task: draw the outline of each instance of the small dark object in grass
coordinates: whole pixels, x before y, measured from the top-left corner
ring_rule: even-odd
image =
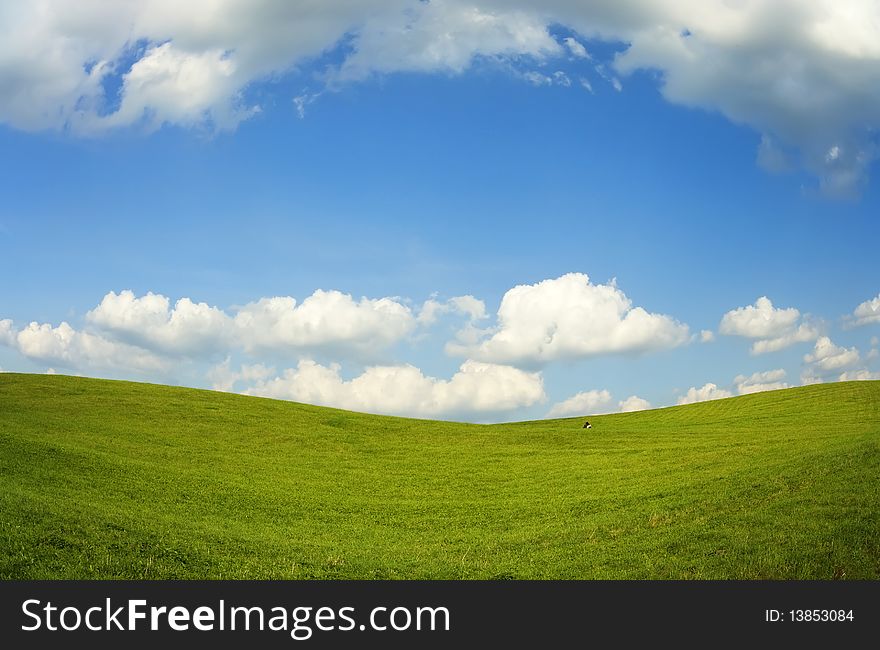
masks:
[[[592,427],[592,426],[589,421],[586,421],[583,426],[582,428],[587,429],[591,429]]]

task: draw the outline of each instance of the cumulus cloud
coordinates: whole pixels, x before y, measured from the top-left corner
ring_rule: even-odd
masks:
[[[369,367],[360,375],[350,380],[343,379],[339,365],[326,366],[304,359],[297,366],[272,379],[257,382],[244,392],[248,394],[291,400],[364,412],[427,417],[458,417],[497,413],[533,405],[545,399],[542,379],[539,373],[530,373],[511,367],[467,360],[448,381],[426,376],[416,367],[409,365]]]
[[[851,367],[859,363],[860,355],[856,347],[846,348],[835,345],[828,336],[823,336],[816,341],[813,352],[804,356],[804,361],[820,371],[834,371]]]
[[[842,382],[844,377],[868,376],[869,371],[865,368],[857,368],[861,362],[861,355],[856,347],[844,348],[833,343],[829,337],[823,336],[816,341],[813,351],[803,357],[806,365],[801,374],[802,384],[806,385],[823,382],[827,380],[833,381],[841,373],[839,377]]]
[[[711,342],[715,340],[715,336],[713,331],[709,330],[701,330],[700,335],[700,341],[703,343],[707,343]]]
[[[218,130],[232,129],[241,121],[259,110],[256,106],[248,107],[241,105],[235,98],[244,82],[237,73],[237,63],[232,53],[221,49],[198,51],[185,51],[170,41],[149,47],[125,75],[119,108],[108,117],[96,119],[90,126],[96,127],[102,122],[109,126],[131,124],[141,122],[149,129],[155,129],[166,123],[190,127],[207,123]]]
[[[371,354],[400,340],[414,329],[416,321],[411,309],[396,299],[387,297],[374,299],[364,297],[357,301],[350,295],[334,290],[318,290],[298,304],[293,296],[264,298],[244,306],[235,314],[234,321],[238,339],[246,352],[285,351],[291,352],[316,349]]]
[[[688,404],[731,397],[732,393],[727,390],[719,388],[715,383],[707,383],[699,388],[693,387],[689,388],[686,394],[681,397],[676,401],[678,405]]]
[[[832,0],[809,2],[776,2],[772,0],[742,3],[696,1],[645,5],[632,12],[629,5],[605,12],[610,30],[628,33],[630,47],[617,58],[616,66],[622,73],[645,68],[661,71],[663,95],[671,102],[718,111],[737,123],[745,124],[795,150],[797,163],[816,174],[823,189],[830,194],[850,194],[862,183],[869,165],[877,156],[875,133],[880,121],[880,92],[874,91],[880,79],[880,48],[876,34],[880,11],[874,2],[855,2],[842,5]]]
[[[558,418],[572,416],[602,413],[606,412],[612,403],[612,396],[610,392],[606,390],[590,390],[580,392],[565,400],[553,405],[547,414],[547,418]]]
[[[785,382],[786,372],[784,369],[778,369],[767,371],[754,373],[747,377],[743,375],[738,375],[734,380],[738,393],[741,395],[759,392],[788,388],[789,384]]]
[[[471,320],[485,317],[485,308],[482,302],[470,296],[454,297],[443,303],[432,300],[426,301],[417,320],[410,308],[397,298],[354,298],[350,295],[334,290],[317,290],[300,303],[291,296],[262,298],[239,308],[231,314],[202,302],[197,303],[186,297],[178,299],[172,308],[170,298],[150,292],[138,298],[130,289],[106,294],[100,304],[86,315],[87,323],[116,339],[164,354],[203,357],[240,348],[249,353],[269,353],[299,354],[318,349],[345,354],[375,353],[397,342],[410,333],[417,324],[431,325],[440,313],[454,312],[466,315]]]
[[[838,381],[861,381],[880,380],[880,372],[875,371],[871,371],[867,369],[858,369],[860,370],[846,371],[839,376]]]
[[[632,412],[650,409],[652,406],[649,401],[635,395],[633,395],[618,403],[619,412]]]
[[[589,54],[580,39],[570,35],[557,42],[549,26],[562,26],[580,37],[625,45],[612,62],[596,71],[617,89],[623,88],[619,76],[645,69],[657,71],[664,97],[672,103],[719,112],[735,123],[748,125],[760,135],[759,160],[766,169],[806,168],[828,194],[851,194],[859,188],[879,151],[876,136],[880,123],[880,49],[877,31],[880,10],[875,2],[687,0],[631,3],[505,0],[384,0],[300,2],[281,0],[195,0],[183,4],[166,0],[61,3],[38,0],[0,6],[0,120],[17,128],[91,131],[141,123],[153,128],[164,123],[229,129],[259,109],[246,98],[251,84],[279,77],[331,51],[340,61],[323,74],[330,86],[379,74],[407,72],[459,74],[479,60],[544,61],[560,56],[587,62]]]
[[[867,300],[856,307],[852,315],[846,319],[845,324],[848,327],[857,327],[872,324],[880,324],[880,293],[877,297]],[[876,346],[876,343],[871,344]]]
[[[149,351],[130,345],[111,340],[96,334],[75,329],[66,322],[61,322],[56,328],[47,323],[32,322],[14,334],[14,338],[4,337],[4,341],[26,357],[33,360],[72,369],[118,370],[141,372],[160,372],[168,369],[167,361]]]
[[[724,314],[719,326],[719,332],[724,335],[745,337],[758,340],[754,341],[751,347],[751,354],[756,355],[777,351],[796,343],[814,341],[819,335],[819,330],[815,325],[805,319],[796,308],[775,308],[769,298],[762,296],[756,300],[755,304],[735,309]]]
[[[542,281],[532,285],[519,285],[505,292],[497,314],[497,326],[484,331],[476,340],[469,342],[460,340],[446,345],[449,353],[494,363],[509,363],[533,366],[560,359],[569,359],[614,353],[636,353],[680,346],[689,340],[689,328],[666,315],[650,313],[641,307],[633,307],[631,300],[614,284],[592,284],[586,274],[571,273],[555,279]]]
[[[195,303],[188,298],[180,298],[172,308],[167,297],[149,292],[144,296],[137,298],[131,290],[124,290],[117,294],[112,291],[104,296],[100,304],[86,315],[87,322],[128,342],[150,349],[173,354],[196,355],[210,353],[227,348],[233,333],[233,320],[220,309],[210,306],[203,302]]]

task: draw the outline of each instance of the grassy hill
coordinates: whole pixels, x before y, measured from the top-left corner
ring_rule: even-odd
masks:
[[[805,387],[645,412],[591,417],[593,430],[581,430],[582,418],[495,425],[474,425],[373,416],[273,400],[163,386],[56,376],[0,374],[0,578],[773,578],[880,578],[880,382],[855,382]]]

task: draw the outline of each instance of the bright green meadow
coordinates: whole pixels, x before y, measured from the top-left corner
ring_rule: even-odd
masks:
[[[0,373],[0,579],[194,578],[506,579],[510,578],[717,579],[880,579],[880,382],[851,382],[809,386],[651,411],[590,417],[592,430],[581,429],[584,418],[491,425],[479,425],[375,416],[281,401],[184,388],[81,378]]]

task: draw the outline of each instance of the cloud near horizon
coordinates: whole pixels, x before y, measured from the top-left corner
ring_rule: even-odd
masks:
[[[532,285],[519,285],[507,291],[504,295],[497,313],[497,326],[480,331],[469,327],[457,340],[446,345],[448,353],[494,363],[507,363],[529,367],[539,366],[556,360],[625,353],[633,354],[677,347],[689,342],[689,327],[666,315],[650,313],[641,307],[634,307],[631,300],[612,282],[608,284],[592,284],[585,273],[569,273],[558,278],[542,281]]]
[[[730,336],[736,336],[755,339],[750,348],[751,355],[759,355],[781,350],[797,343],[815,341],[820,335],[819,328],[795,308],[775,308],[769,298],[762,296],[756,300],[755,304],[734,309],[724,314],[719,325],[719,333]]]
[[[868,0],[841,3],[830,0],[757,0],[746,3],[706,0],[577,3],[570,0],[547,0],[539,4],[522,0],[376,0],[293,3],[282,0],[194,0],[184,4],[161,0],[59,3],[39,0],[0,5],[0,122],[28,131],[55,129],[85,136],[130,126],[151,130],[167,125],[227,132],[263,109],[248,93],[254,86],[309,69],[325,87],[308,97],[374,76],[394,73],[461,74],[482,61],[498,61],[524,79],[535,73],[551,81],[555,78],[534,69],[554,60],[571,59],[621,90],[620,76],[646,70],[655,73],[660,92],[671,103],[720,113],[735,124],[749,125],[759,137],[758,163],[770,171],[802,168],[814,175],[827,195],[851,195],[859,190],[880,153],[876,134],[880,126],[880,6]],[[609,42],[623,48],[610,60],[594,63],[583,41]],[[581,86],[593,88],[582,74]]]
[[[515,368],[467,360],[448,381],[426,376],[417,368],[411,365],[369,367],[360,375],[350,380],[343,380],[338,363],[326,366],[304,359],[294,368],[287,369],[280,376],[257,381],[243,392],[247,394],[290,400],[363,412],[418,417],[441,417],[448,418],[492,415],[530,406],[546,399],[540,373],[529,373]]]
[[[559,418],[575,416],[597,415],[618,412],[632,412],[650,409],[651,403],[635,394],[618,402],[615,407],[612,395],[608,390],[594,390],[580,392],[564,400],[553,405],[544,418]]]

